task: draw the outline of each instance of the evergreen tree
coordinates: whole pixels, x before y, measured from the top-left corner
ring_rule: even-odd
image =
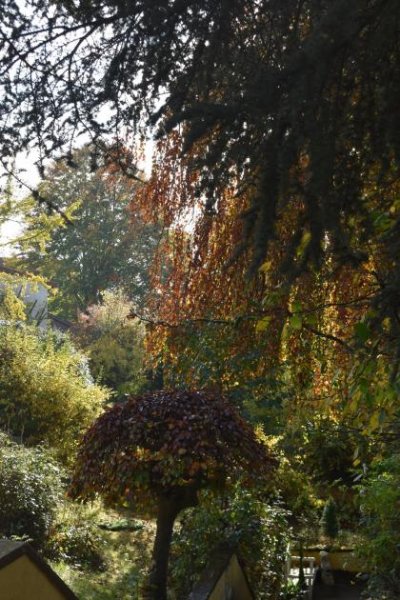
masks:
[[[332,540],[336,539],[338,535],[339,531],[339,524],[337,514],[337,508],[336,504],[332,498],[329,498],[325,504],[322,515],[320,520],[320,524],[322,531],[324,535]]]
[[[22,4],[16,0],[5,0],[1,17],[3,52],[0,58],[0,87],[5,98],[0,113],[3,129],[2,155],[4,160],[16,150],[33,143],[39,146],[41,159],[62,149],[71,161],[71,141],[79,130],[89,131],[96,142],[110,133],[119,136],[138,131],[140,120],[158,124],[161,137],[183,123],[183,155],[194,149],[189,165],[199,173],[199,191],[206,195],[205,209],[212,213],[222,188],[239,175],[242,188],[251,189],[251,202],[245,214],[244,244],[252,243],[254,268],[262,264],[283,210],[295,195],[303,206],[283,263],[292,275],[311,264],[318,266],[326,257],[327,234],[337,258],[357,262],[364,259],[369,246],[359,244],[374,234],[374,217],[365,205],[365,187],[385,184],[386,193],[380,199],[380,210],[385,210],[391,185],[398,180],[400,155],[398,98],[400,93],[399,39],[400,6],[397,0],[285,0],[177,0],[170,2],[155,1],[98,0],[90,2],[35,0]],[[304,246],[299,266],[295,261],[302,241]]]

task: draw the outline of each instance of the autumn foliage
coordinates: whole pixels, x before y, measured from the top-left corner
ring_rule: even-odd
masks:
[[[220,486],[243,471],[250,475],[267,473],[273,465],[273,460],[267,453],[265,447],[256,439],[252,427],[244,421],[225,398],[208,392],[162,391],[133,397],[126,403],[115,405],[98,418],[86,434],[82,443],[72,487],[72,495],[80,497],[89,497],[97,492],[108,502],[114,504],[121,502],[148,513],[150,508],[155,508],[158,495],[167,495],[176,488],[190,488],[194,490],[213,484]]]
[[[110,504],[122,503],[134,510],[136,514],[157,515],[157,529],[153,552],[153,561],[145,594],[150,600],[166,600],[168,560],[174,522],[181,510],[197,504],[197,492],[204,487],[222,487],[245,472],[247,479],[268,474],[272,469],[274,461],[265,448],[256,438],[252,427],[244,421],[223,396],[203,391],[160,391],[140,396],[134,396],[128,402],[115,405],[98,418],[83,439],[71,490],[73,497],[88,498],[97,492]]]

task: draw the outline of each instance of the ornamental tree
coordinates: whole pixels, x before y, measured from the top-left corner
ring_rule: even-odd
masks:
[[[114,405],[101,415],[87,432],[82,441],[70,492],[74,498],[89,499],[99,493],[108,504],[130,506],[135,513],[146,517],[157,516],[157,528],[153,551],[153,560],[148,582],[149,597],[153,600],[164,600],[166,595],[167,571],[170,545],[174,522],[181,510],[198,504],[198,491],[206,487],[220,489],[242,476],[250,483],[258,476],[266,475],[273,470],[274,461],[263,444],[258,441],[251,426],[245,422],[227,400],[219,394],[202,391],[158,391],[130,398],[126,403]]]

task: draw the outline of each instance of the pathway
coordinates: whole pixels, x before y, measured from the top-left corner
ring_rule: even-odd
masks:
[[[335,585],[329,586],[323,584],[319,581],[316,582],[313,592],[313,600],[361,600],[361,594],[365,586],[365,585],[350,574],[336,571],[334,574]]]

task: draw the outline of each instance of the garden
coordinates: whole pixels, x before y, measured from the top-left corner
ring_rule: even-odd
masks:
[[[257,600],[301,600],[314,580],[316,599],[341,598],[340,589],[348,583],[357,599],[394,600],[400,598],[400,291],[399,4],[394,0],[287,0],[185,0],[129,2],[125,0],[4,0],[0,27],[0,539],[27,540],[81,600],[184,600],[212,568],[212,559],[228,547],[234,552],[246,583]]]

